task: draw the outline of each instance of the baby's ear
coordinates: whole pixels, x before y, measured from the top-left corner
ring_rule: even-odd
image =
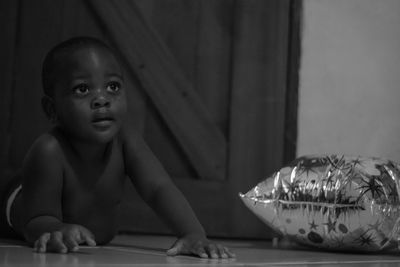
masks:
[[[43,96],[41,101],[42,105],[42,107],[47,117],[53,124],[57,122],[57,115],[55,109],[54,102],[53,98],[50,97],[46,95],[44,96]]]

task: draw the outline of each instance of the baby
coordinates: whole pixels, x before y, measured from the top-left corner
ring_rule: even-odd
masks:
[[[9,222],[15,230],[29,242],[37,252],[49,252],[64,253],[77,251],[82,243],[91,246],[109,243],[117,232],[117,215],[120,203],[125,179],[129,178],[141,196],[164,220],[178,236],[178,240],[166,253],[171,256],[181,254],[194,255],[204,258],[229,258],[235,256],[226,247],[212,242],[206,238],[206,234],[183,195],[174,185],[164,169],[132,125],[123,122],[127,112],[126,90],[124,83],[123,71],[115,53],[106,45],[98,39],[87,37],[77,37],[63,42],[52,49],[47,55],[43,64],[42,80],[45,95],[42,99],[43,109],[54,126],[50,131],[40,136],[34,143],[27,154],[23,164],[21,186],[14,191],[8,204]]]

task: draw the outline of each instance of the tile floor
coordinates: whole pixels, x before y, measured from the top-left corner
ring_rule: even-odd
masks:
[[[165,255],[165,251],[174,241],[174,237],[162,236],[130,235],[119,235],[107,246],[91,248],[82,247],[79,252],[67,254],[45,254],[33,253],[31,248],[26,247],[24,243],[11,240],[0,239],[0,266],[12,267],[17,266],[38,266],[43,267],[50,266],[54,267],[61,266],[84,266],[88,267],[103,266],[217,266],[341,266],[379,267],[384,266],[400,266],[400,254],[364,254],[328,252],[307,250],[294,247],[282,249],[274,248],[271,242],[265,241],[233,240],[218,240],[228,246],[236,255],[236,259],[224,260],[211,260],[185,256],[169,257]]]

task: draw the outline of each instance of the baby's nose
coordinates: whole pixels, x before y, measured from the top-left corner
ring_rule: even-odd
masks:
[[[101,95],[94,98],[91,103],[91,108],[93,109],[97,109],[103,107],[109,107],[110,105],[110,100],[106,97],[102,95]]]

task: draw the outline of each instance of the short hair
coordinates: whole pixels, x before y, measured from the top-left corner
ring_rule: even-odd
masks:
[[[42,83],[44,94],[53,98],[54,94],[54,81],[56,77],[57,73],[57,64],[59,64],[58,60],[63,57],[69,55],[69,54],[82,48],[97,47],[103,48],[110,52],[115,58],[119,63],[118,57],[114,50],[112,49],[105,43],[99,39],[92,37],[82,36],[71,38],[60,43],[51,49],[46,55],[42,65]]]

